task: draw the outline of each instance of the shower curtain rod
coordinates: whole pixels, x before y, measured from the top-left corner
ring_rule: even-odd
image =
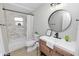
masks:
[[[15,12],[25,14],[35,16],[33,14],[29,13],[25,13],[17,11],[4,8],[2,9],[5,10]]]

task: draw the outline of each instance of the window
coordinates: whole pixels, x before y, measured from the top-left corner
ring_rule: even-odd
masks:
[[[14,20],[15,20],[15,24],[19,26],[22,26],[23,24],[23,18],[21,17],[15,17]]]
[[[15,17],[15,21],[23,21],[23,18],[21,17]]]

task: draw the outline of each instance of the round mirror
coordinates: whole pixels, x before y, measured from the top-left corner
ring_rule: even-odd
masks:
[[[71,17],[70,13],[64,10],[58,10],[54,12],[50,15],[50,16],[48,20],[48,23],[51,30],[57,32],[61,32],[66,30],[70,25],[72,20],[71,21]]]

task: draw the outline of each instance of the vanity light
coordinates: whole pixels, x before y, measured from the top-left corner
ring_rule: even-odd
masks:
[[[54,7],[61,4],[62,3],[51,3],[50,5],[50,9],[53,10],[53,6]]]
[[[54,6],[61,4],[62,3],[51,3],[50,5],[51,7]]]

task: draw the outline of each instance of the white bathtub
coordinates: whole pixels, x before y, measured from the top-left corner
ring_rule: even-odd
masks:
[[[9,52],[11,52],[19,49],[25,47],[25,43],[26,41],[24,37],[21,38],[20,36],[20,38],[12,39],[9,40]]]

